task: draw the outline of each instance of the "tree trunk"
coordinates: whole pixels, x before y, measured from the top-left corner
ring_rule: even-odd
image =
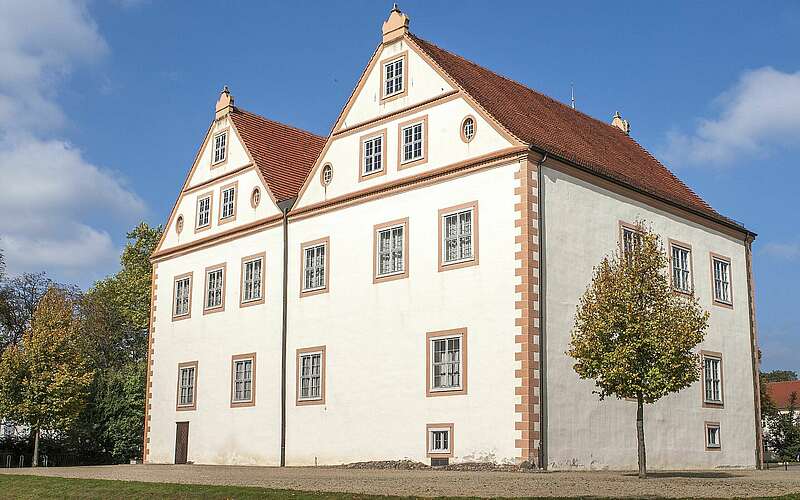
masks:
[[[34,448],[32,460],[32,467],[38,467],[39,446],[40,434],[40,430],[36,429],[34,432]]]
[[[637,397],[637,430],[638,452],[639,478],[644,479],[647,473],[646,468],[646,457],[643,415],[643,399],[640,393]]]

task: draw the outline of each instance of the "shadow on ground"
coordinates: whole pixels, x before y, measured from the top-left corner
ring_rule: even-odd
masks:
[[[707,479],[724,479],[737,477],[741,477],[743,476],[728,472],[706,471],[665,471],[663,472],[648,472],[646,477],[655,479],[674,478],[684,478]],[[630,476],[628,477],[638,476],[638,473],[625,473],[624,476]]]

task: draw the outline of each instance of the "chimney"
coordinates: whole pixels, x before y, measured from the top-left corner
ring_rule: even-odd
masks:
[[[405,35],[408,31],[409,19],[407,15],[401,12],[396,3],[395,2],[387,20],[383,24],[382,31],[384,44],[389,43]]]
[[[233,109],[234,103],[234,98],[230,93],[229,89],[227,85],[225,85],[216,104],[215,111],[215,119],[219,119],[225,116]]]
[[[621,116],[620,112],[618,110],[614,115],[612,120],[611,125],[616,127],[623,131],[626,134],[630,135],[630,124],[628,120],[624,120]]]

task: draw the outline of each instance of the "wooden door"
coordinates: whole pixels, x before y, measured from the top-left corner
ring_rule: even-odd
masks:
[[[177,422],[176,433],[175,456],[175,464],[187,464],[188,440],[189,422]]]

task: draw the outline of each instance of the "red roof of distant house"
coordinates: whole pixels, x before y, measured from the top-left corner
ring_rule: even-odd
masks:
[[[767,384],[767,391],[770,397],[778,409],[787,409],[790,403],[791,395],[793,392],[797,394],[796,406],[800,410],[800,380],[797,381],[773,382]]]
[[[712,218],[744,229],[740,224],[721,215],[628,135],[616,127],[600,121],[512,80],[508,79],[409,33],[412,40],[491,115],[520,140],[548,153],[583,167],[589,170],[683,207],[698,211]]]
[[[235,106],[230,115],[243,141],[277,201],[282,201],[296,196],[324,146],[326,139],[313,133],[270,120]]]

